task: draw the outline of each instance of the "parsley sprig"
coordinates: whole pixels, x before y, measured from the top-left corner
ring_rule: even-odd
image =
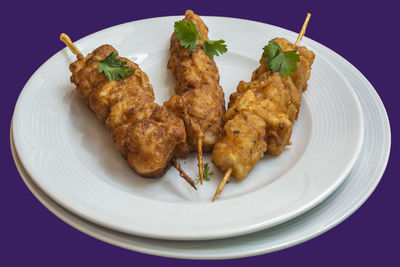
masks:
[[[203,166],[203,180],[208,181],[210,181],[210,176],[214,174],[210,169],[208,162],[207,164],[206,162]],[[200,178],[198,174],[197,176],[198,178],[195,183],[198,184],[200,182]]]
[[[120,60],[117,53],[112,52],[103,60],[94,60],[95,62],[99,62],[98,73],[104,72],[104,73],[107,77],[109,81],[115,80],[119,81],[122,77],[122,79],[127,77],[133,74],[135,70],[131,70],[129,66],[124,66],[128,63]]]
[[[199,38],[203,40],[203,44],[202,47],[205,53],[211,58],[227,52],[227,47],[224,40],[205,40],[200,34],[197,29],[196,25],[191,21],[178,21],[174,23],[175,35],[178,39],[180,41],[180,45],[186,48],[189,48],[192,52],[197,46]]]
[[[275,42],[274,40],[270,40],[268,45],[263,48],[264,52],[262,56],[266,58],[264,62],[269,69],[274,72],[280,72],[282,77],[293,75],[292,74],[296,67],[296,63],[300,61],[300,56],[296,50],[288,51],[283,51],[280,45]]]

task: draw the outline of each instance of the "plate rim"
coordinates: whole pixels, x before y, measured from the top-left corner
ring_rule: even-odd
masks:
[[[359,116],[361,125],[361,137],[358,141],[357,146],[350,161],[350,163],[333,185],[323,194],[321,194],[300,209],[293,211],[274,222],[268,222],[255,225],[253,223],[252,227],[243,226],[220,233],[215,237],[215,233],[211,235],[198,234],[194,236],[179,236],[179,237],[168,235],[152,234],[132,231],[132,229],[122,229],[113,225],[108,224],[103,221],[99,221],[92,217],[89,217],[68,205],[68,203],[60,203],[53,195],[53,199],[62,206],[88,220],[101,225],[123,232],[145,237],[165,239],[176,240],[204,240],[229,237],[246,234],[269,228],[281,223],[285,222],[306,212],[320,203],[335,191],[345,180],[355,163],[361,151],[364,134],[364,124],[362,110],[359,100],[351,85],[336,66],[325,60],[339,74],[350,90],[348,91],[352,94],[357,106]],[[164,18],[172,18],[176,19],[182,16],[163,16],[143,19],[124,23],[112,26],[90,34],[78,40],[77,43],[82,41],[87,38],[93,38],[94,35],[104,31],[109,31],[122,25]],[[264,23],[256,21],[242,19],[229,17],[211,16],[201,16],[206,19],[208,18],[225,19],[249,22],[266,26],[271,26],[279,30],[294,34],[293,32],[274,25]],[[33,77],[42,69],[44,65],[54,57],[63,52],[67,48],[63,48],[48,59],[35,71],[25,85],[24,88],[28,85]],[[14,109],[14,114],[19,101],[24,92],[22,89]],[[52,196],[48,191],[39,184],[38,185],[47,195]],[[26,169],[27,173],[32,177],[33,177],[28,169]],[[319,43],[308,38],[311,41],[320,45]],[[18,151],[18,145],[15,146],[17,153]],[[21,158],[21,162],[23,163],[23,158]],[[13,137],[15,137],[15,133],[13,133]]]

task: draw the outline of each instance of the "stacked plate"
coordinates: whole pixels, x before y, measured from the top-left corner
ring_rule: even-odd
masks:
[[[16,105],[11,132],[11,144],[16,164],[25,183],[40,201],[56,215],[74,227],[101,240],[126,248],[146,253],[179,258],[213,259],[243,257],[271,252],[303,242],[328,230],[346,218],[366,200],[380,180],[387,163],[390,147],[390,128],[384,106],[373,88],[357,69],[334,52],[312,40],[304,38],[301,43],[315,52],[316,57],[307,91],[303,93],[301,112],[294,128],[292,139],[293,144],[278,157],[264,157],[247,178],[240,182],[232,179],[215,203],[209,202],[223,175],[213,166],[208,154],[203,159],[212,166],[213,177],[196,191],[179,178],[177,171],[171,168],[163,178],[155,179],[141,178],[130,169],[116,150],[109,134],[74,92],[74,88],[70,83],[68,66],[75,58],[65,49],[57,53],[38,69],[25,86]],[[154,88],[157,102],[161,103],[172,96],[175,80],[166,67],[169,54],[169,39],[173,23],[182,17],[162,17],[123,24],[95,33],[76,42],[77,47],[85,54],[102,44],[107,43],[116,47],[120,54],[137,62],[148,75]],[[277,27],[257,22],[223,17],[204,17],[212,39],[225,39],[230,52],[216,59],[221,75],[221,83],[227,99],[241,80],[248,81],[268,40],[278,36],[295,41],[298,34]],[[197,165],[196,154],[180,162],[190,177],[196,177]]]

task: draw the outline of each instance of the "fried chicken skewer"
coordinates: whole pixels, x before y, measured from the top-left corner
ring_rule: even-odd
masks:
[[[219,136],[222,129],[224,119],[225,107],[224,93],[219,83],[220,76],[215,61],[205,53],[202,47],[204,40],[208,40],[208,29],[200,17],[190,10],[186,10],[185,15],[184,22],[191,21],[194,23],[201,37],[195,49],[191,50],[180,45],[180,42],[174,33],[171,37],[170,42],[170,58],[168,62],[168,67],[176,77],[178,81],[175,87],[175,91],[177,95],[175,101],[186,107],[184,118],[187,135],[187,141],[191,151],[198,151],[198,162],[200,182],[203,183],[203,166],[202,151],[211,151]]]
[[[125,62],[124,66],[129,67],[130,75],[121,79],[111,80],[103,73],[99,72],[99,62],[114,54],[118,55],[117,51],[110,45],[103,45],[84,57],[67,35],[61,34],[60,39],[77,56],[77,60],[70,65],[71,77],[71,82],[75,84],[77,92],[106,128],[110,131],[119,151],[127,161],[128,165],[140,175],[146,177],[159,177],[165,174],[171,164],[177,168],[181,176],[196,190],[193,180],[185,174],[175,159],[177,157],[185,158],[189,152],[186,142],[186,133],[183,120],[172,110],[165,105],[161,106],[155,103],[153,89],[146,74],[140,69],[138,65],[127,59],[118,57],[117,61]]]
[[[228,109],[225,115],[226,122],[223,133],[214,147],[212,154],[212,160],[220,169],[226,172],[213,197],[212,202],[221,193],[225,183],[229,181],[231,174],[240,179],[244,179],[265,153],[278,156],[289,143],[292,131],[292,124],[297,118],[300,107],[301,93],[306,89],[311,70],[311,66],[314,60],[314,53],[306,48],[297,46],[304,35],[311,14],[309,12],[295,44],[290,43],[287,39],[275,38],[274,41],[280,46],[283,51],[290,51],[295,50],[299,55],[300,60],[297,64],[292,75],[284,77],[278,72],[271,72],[264,63],[267,58],[261,57],[260,66],[254,71],[250,82],[240,82],[236,92],[231,95]]]

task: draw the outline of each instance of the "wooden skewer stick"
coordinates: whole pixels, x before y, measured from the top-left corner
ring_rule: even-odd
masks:
[[[201,138],[199,138],[198,143],[198,160],[199,174],[201,186],[203,183],[203,165],[202,148],[202,143],[203,143]]]
[[[188,109],[186,104],[185,101],[181,95],[180,98],[182,105],[182,112],[183,118],[185,125],[185,127],[188,127],[195,132],[197,139],[198,162],[199,174],[201,185],[203,184],[203,165],[202,148],[204,135],[200,127],[195,123],[192,120],[188,114]]]
[[[305,34],[308,23],[311,16],[311,13],[307,13],[307,16],[300,32],[296,41],[295,45],[298,46],[302,38]]]
[[[232,168],[229,168],[226,172],[213,197],[212,202],[214,202],[217,196],[221,193],[226,182],[228,182],[232,172]],[[300,32],[296,41],[295,45],[298,46],[302,38],[305,34],[308,23],[311,16],[311,13],[307,13],[307,16]]]
[[[172,161],[173,166],[178,170],[181,177],[185,179],[185,181],[189,183],[196,191],[198,189],[195,186],[193,179],[190,178],[183,170],[180,166],[180,163],[174,159]]]
[[[219,186],[216,191],[212,200],[212,202],[214,202],[217,196],[221,193],[226,182],[228,182],[230,178],[232,172],[232,168],[229,168],[226,172]]]
[[[60,40],[68,47],[73,54],[77,55],[77,57],[78,59],[83,57],[82,53],[79,50],[74,44],[69,37],[69,36],[64,33],[63,32],[60,36]]]

